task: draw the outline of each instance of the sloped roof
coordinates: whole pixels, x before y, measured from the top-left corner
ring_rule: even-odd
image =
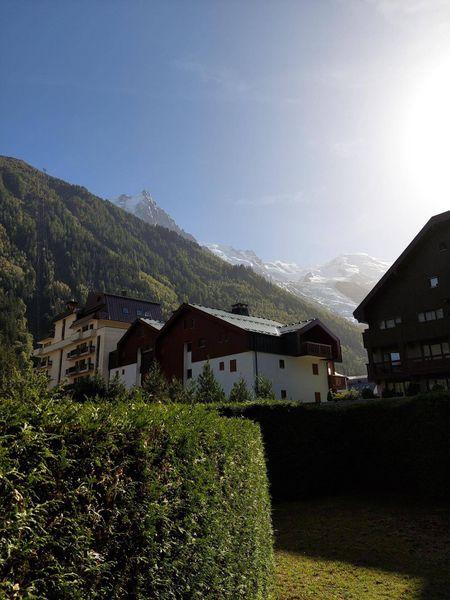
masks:
[[[154,328],[159,330],[163,327],[165,323],[162,321],[144,318],[140,318],[139,320]]]
[[[79,321],[97,312],[100,318],[110,320],[129,323],[133,323],[138,317],[145,316],[151,320],[158,322],[162,320],[162,316],[161,307],[159,303],[126,296],[101,292],[91,292],[88,297],[85,306],[78,311],[76,320],[72,327],[78,326]]]
[[[237,314],[218,309],[203,306],[195,304],[189,304],[201,311],[216,317],[233,325],[241,329],[252,332],[275,336],[279,337],[284,334],[300,330],[312,321],[310,320],[298,323],[286,325],[276,321],[260,317]]]
[[[365,322],[366,317],[364,311],[367,305],[387,282],[390,278],[396,274],[399,268],[416,248],[428,232],[434,227],[450,220],[450,211],[446,211],[433,216],[429,220],[400,255],[397,259],[383,276],[362,301],[356,309],[353,314],[359,322]]]

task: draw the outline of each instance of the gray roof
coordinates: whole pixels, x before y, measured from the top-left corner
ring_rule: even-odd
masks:
[[[165,323],[162,321],[144,318],[140,318],[139,320],[154,328],[159,330],[163,327]]]
[[[252,332],[265,334],[279,337],[281,335],[302,329],[302,328],[311,321],[305,321],[288,325],[285,325],[279,322],[260,317],[237,314],[218,309],[203,306],[195,304],[190,304],[195,308],[229,323],[244,330]]]

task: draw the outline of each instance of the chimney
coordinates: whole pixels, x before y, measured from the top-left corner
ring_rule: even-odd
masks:
[[[71,313],[76,312],[77,309],[79,305],[78,301],[74,300],[76,299],[72,299],[66,302],[66,306],[67,310],[71,312]]]
[[[231,313],[240,315],[249,316],[249,311],[248,304],[239,302],[232,305],[231,309]]]

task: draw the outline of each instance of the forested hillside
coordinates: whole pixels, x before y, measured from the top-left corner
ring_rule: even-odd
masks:
[[[350,323],[273,285],[246,267],[227,264],[196,244],[167,229],[150,225],[90,193],[86,189],[49,176],[16,159],[0,157],[0,333],[5,342],[22,345],[27,343],[25,317],[34,336],[41,336],[50,330],[52,316],[61,310],[66,300],[72,297],[84,301],[90,288],[114,292],[126,290],[129,294],[159,300],[167,314],[184,300],[227,309],[235,301],[248,301],[253,314],[290,322],[316,317],[321,318],[341,339],[345,355],[344,371],[356,373],[364,372],[364,354],[360,330]]]

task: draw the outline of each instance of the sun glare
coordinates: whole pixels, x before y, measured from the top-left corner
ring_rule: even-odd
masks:
[[[432,204],[450,203],[450,60],[430,68],[417,84],[415,90],[409,98],[409,105],[405,112],[404,156],[408,179],[421,197]]]

